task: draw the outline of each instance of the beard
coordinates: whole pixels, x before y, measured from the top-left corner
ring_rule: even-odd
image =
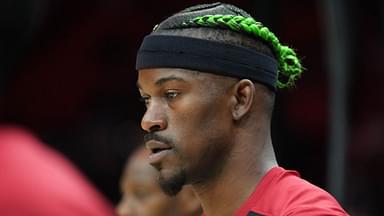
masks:
[[[174,164],[172,173],[161,171],[165,167],[159,166],[154,166],[159,172],[158,183],[164,193],[170,196],[175,196],[180,192],[184,185],[188,184],[197,185],[204,185],[215,180],[215,178],[219,177],[227,161],[232,145],[227,142],[231,140],[231,137],[225,136],[219,136],[211,137],[202,141],[198,140],[197,142],[188,144],[192,146],[198,146],[202,142],[204,147],[196,150],[184,149],[184,153],[178,149],[174,143],[177,143],[172,139],[160,136],[152,131],[145,136],[145,140],[157,140],[166,143],[171,146],[174,152],[174,157],[171,157],[168,162]],[[188,155],[185,152],[195,152]]]
[[[178,168],[171,176],[167,177],[163,176],[159,167],[155,166],[154,167],[159,170],[158,182],[160,186],[164,193],[170,196],[174,196],[178,194],[178,193],[186,182],[186,170],[183,168]],[[144,135],[144,143],[150,140],[154,140],[164,142],[162,143],[167,143],[175,152],[178,157],[180,157],[180,156],[176,148],[171,139],[158,135],[155,131],[152,131]]]
[[[185,163],[185,157],[181,156],[179,152],[176,147],[173,147],[179,160],[183,161],[184,167],[182,164],[174,170],[171,175],[169,172],[168,175],[162,174],[161,170],[159,170],[158,182],[160,186],[164,193],[170,196],[174,196],[178,194],[182,189],[184,185],[188,184],[204,186],[215,180],[218,176],[219,177],[229,157],[230,145],[224,145],[225,142],[220,139],[214,139],[209,141],[210,145],[207,145],[204,149],[202,155],[197,158],[195,158],[193,163]],[[185,164],[189,164],[189,166],[185,166]]]
[[[178,194],[186,183],[186,170],[182,168],[179,168],[174,174],[168,178],[166,178],[160,173],[158,180],[158,182],[163,192],[170,196],[174,196]]]

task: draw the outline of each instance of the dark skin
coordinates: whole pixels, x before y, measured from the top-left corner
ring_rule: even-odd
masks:
[[[156,181],[157,171],[148,164],[148,156],[149,152],[143,147],[139,147],[132,155],[126,165],[121,181],[122,198],[115,209],[118,216],[195,216],[200,215],[200,204],[189,185],[185,186],[177,196],[171,197],[167,196],[160,188]]]
[[[116,213],[120,216],[133,216],[137,215],[146,216],[173,215],[171,213],[176,199],[169,197],[161,191],[156,181],[156,171],[147,162],[148,152],[141,148],[139,151],[135,152],[126,167],[121,182],[122,197],[116,209]]]
[[[277,165],[274,155],[270,133],[270,111],[265,87],[245,79],[239,79],[205,73],[201,73],[183,69],[175,69],[159,68],[140,70],[138,80],[139,91],[146,103],[147,110],[142,119],[142,128],[148,132],[153,132],[164,138],[167,142],[150,141],[146,143],[147,147],[153,151],[152,158],[158,158],[150,163],[159,170],[160,177],[171,182],[174,176],[179,175],[181,170],[185,171],[185,184],[191,184],[201,202],[206,215],[232,215],[241,205],[253,191],[260,179],[268,170]],[[160,155],[154,148],[161,146],[165,149]]]

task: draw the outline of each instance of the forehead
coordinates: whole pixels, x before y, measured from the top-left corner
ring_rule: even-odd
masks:
[[[152,69],[145,69],[139,70],[138,77],[138,83],[139,88],[144,84],[154,84],[160,80],[164,79],[168,79],[176,81],[190,81],[195,78],[198,73],[197,71],[187,70],[188,69],[170,68],[154,68]],[[156,84],[163,84],[161,82]]]
[[[143,88],[155,86],[160,86],[170,81],[176,82],[193,85],[194,86],[198,85],[200,87],[207,87],[211,88],[217,85],[214,84],[223,85],[221,84],[231,83],[238,79],[236,78],[219,75],[207,72],[202,72],[194,70],[185,69],[177,68],[155,68],[151,69],[145,69],[139,70],[137,84],[138,88],[142,90]]]

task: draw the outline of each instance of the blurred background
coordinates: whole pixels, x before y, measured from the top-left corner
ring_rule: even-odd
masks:
[[[140,118],[144,111],[136,87],[135,55],[143,37],[151,31],[153,26],[168,16],[188,6],[213,1],[167,0],[150,2],[126,0],[93,1],[57,0],[6,0],[0,2],[0,123],[21,125],[34,132],[42,140],[68,157],[114,205],[120,199],[119,180],[126,157],[141,140]],[[294,47],[302,58],[306,71],[294,89],[278,92],[273,124],[273,137],[280,165],[289,169],[298,170],[304,178],[328,190],[337,197],[352,215],[384,215],[384,185],[384,57],[384,2],[379,0],[366,1],[350,0],[287,1],[279,0],[230,0],[226,3],[234,4],[246,10],[272,30],[282,42]]]

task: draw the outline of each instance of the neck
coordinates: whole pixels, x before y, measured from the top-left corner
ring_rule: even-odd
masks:
[[[250,136],[247,142],[237,142],[232,150],[224,168],[217,178],[210,181],[193,185],[194,189],[200,200],[206,216],[221,215],[232,215],[252,193],[262,177],[273,167],[278,165],[277,164],[274,154],[270,136],[264,139],[258,139],[251,135]]]

